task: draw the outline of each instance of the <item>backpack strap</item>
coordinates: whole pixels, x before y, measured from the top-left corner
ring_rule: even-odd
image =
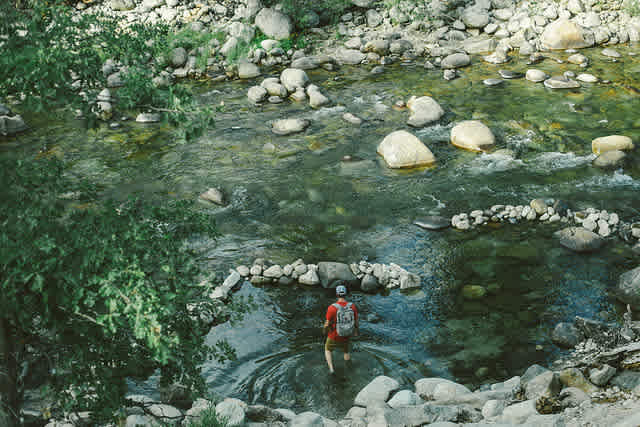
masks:
[[[334,306],[337,310],[341,310],[339,309],[343,308],[340,304],[336,303],[333,303],[332,306]]]
[[[351,309],[351,308],[353,304],[352,302],[348,302],[346,306],[344,307],[347,308]]]

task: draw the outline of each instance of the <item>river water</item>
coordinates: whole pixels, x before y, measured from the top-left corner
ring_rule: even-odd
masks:
[[[212,270],[223,276],[229,269],[261,257],[282,265],[300,258],[309,263],[322,261],[395,263],[421,276],[423,288],[406,294],[396,290],[375,295],[350,294],[362,314],[362,336],[354,340],[352,366],[345,366],[337,352],[337,378],[329,378],[323,356],[321,328],[324,313],[334,296],[324,290],[298,286],[283,288],[244,284],[238,295],[252,296],[259,307],[236,325],[221,325],[210,332],[211,343],[226,337],[237,350],[238,361],[202,367],[212,393],[295,410],[313,410],[331,418],[342,418],[359,390],[380,373],[394,377],[408,387],[419,377],[443,376],[471,386],[519,375],[531,363],[547,363],[563,353],[549,339],[554,325],[579,315],[611,322],[620,318],[621,308],[609,294],[620,273],[638,265],[638,257],[617,238],[595,254],[574,254],[562,248],[551,236],[561,225],[521,224],[461,232],[450,229],[441,232],[425,231],[412,224],[417,217],[434,214],[446,216],[501,204],[527,204],[532,198],[563,199],[575,210],[592,207],[618,213],[624,222],[640,219],[640,156],[633,152],[624,167],[607,171],[592,167],[591,139],[617,133],[640,141],[639,99],[640,71],[639,47],[616,47],[624,56],[616,62],[601,55],[599,49],[582,51],[593,61],[588,69],[548,59],[535,66],[553,75],[569,70],[591,73],[613,83],[585,85],[573,91],[554,91],[523,79],[506,81],[499,87],[485,87],[481,80],[496,76],[499,68],[525,72],[525,58],[495,67],[478,59],[455,80],[444,82],[440,71],[428,71],[418,64],[396,64],[377,76],[369,73],[370,67],[342,68],[336,72],[310,71],[309,76],[333,102],[330,107],[312,111],[306,104],[250,105],[246,97],[247,88],[261,81],[195,85],[202,102],[216,108],[216,126],[194,142],[181,143],[167,127],[126,122],[116,131],[105,126],[89,131],[64,116],[28,117],[35,130],[0,144],[2,151],[31,156],[38,152],[64,158],[69,173],[92,180],[109,196],[120,197],[135,192],[193,199],[209,187],[221,186],[230,198],[227,207],[199,204],[216,220],[222,235],[215,243],[203,242]],[[390,170],[376,154],[376,147],[387,134],[402,128],[415,133],[437,157],[436,167],[413,170]],[[453,122],[470,119],[483,120],[497,136],[497,147],[514,150],[516,159],[497,154],[476,154],[457,149],[447,142]],[[406,127],[408,112],[391,108],[397,100],[406,100],[412,95],[431,95],[448,112],[438,124],[417,130]],[[308,118],[312,125],[302,134],[278,137],[270,131],[270,121],[287,117]],[[487,298],[465,301],[459,293],[462,286],[478,284],[491,290]],[[347,110],[367,120],[360,128],[343,122],[341,116]],[[566,60],[567,53],[554,53],[554,57]],[[342,161],[347,154],[355,161]]]

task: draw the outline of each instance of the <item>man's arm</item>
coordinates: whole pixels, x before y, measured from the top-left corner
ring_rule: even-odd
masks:
[[[323,327],[323,331],[324,335],[326,335],[328,334],[330,329],[329,320],[325,320],[324,326]]]

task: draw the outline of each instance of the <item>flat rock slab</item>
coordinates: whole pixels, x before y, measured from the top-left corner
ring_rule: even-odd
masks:
[[[495,86],[501,85],[504,81],[503,79],[491,78],[483,80],[483,84],[490,87]]]
[[[511,71],[512,70],[505,70],[501,69],[497,72],[502,78],[507,79],[518,79],[524,77],[524,73]]]
[[[412,223],[424,229],[431,230],[441,230],[447,228],[451,225],[450,219],[445,217],[439,216],[427,216],[418,218]]]
[[[576,81],[569,79],[564,76],[554,76],[544,81],[545,87],[552,89],[566,89],[579,88],[580,84]]]

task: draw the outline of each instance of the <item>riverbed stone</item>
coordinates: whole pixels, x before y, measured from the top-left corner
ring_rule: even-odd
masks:
[[[530,417],[538,414],[536,409],[535,400],[531,399],[505,407],[499,419],[499,421],[514,425],[523,424]]]
[[[561,347],[568,348],[572,348],[576,346],[584,337],[580,331],[576,327],[573,323],[565,322],[559,322],[556,326],[552,332],[551,338],[554,343]]]
[[[226,422],[229,427],[236,426],[241,426],[245,425],[247,404],[239,399],[227,398],[216,405],[215,410],[216,414],[222,418],[226,418]]]
[[[343,282],[351,289],[359,284],[358,278],[353,273],[348,264],[337,262],[318,262],[318,277],[323,288],[334,288],[341,282]]]
[[[601,236],[583,227],[567,227],[554,233],[554,235],[559,241],[561,245],[575,252],[587,252],[594,251],[600,248],[604,245],[605,241]]]
[[[378,146],[377,153],[381,155],[390,168],[407,168],[431,165],[436,161],[435,157],[429,148],[425,145],[414,135],[404,130],[400,130],[387,135]]]
[[[261,75],[260,68],[255,64],[245,60],[243,60],[238,62],[238,71],[237,69],[239,79],[249,79],[257,77]]]
[[[264,87],[260,86],[253,86],[249,88],[247,96],[250,101],[254,103],[258,103],[262,102],[267,98],[268,94],[267,90]]]
[[[219,205],[225,205],[225,199],[224,194],[220,188],[209,188],[198,197],[201,199]]]
[[[290,420],[288,426],[291,427],[324,427],[325,425],[324,421],[322,416],[314,412],[307,411],[296,415]]]
[[[589,395],[598,391],[600,389],[590,382],[584,375],[580,369],[574,368],[568,368],[560,371],[558,374],[560,382],[562,383],[564,387],[573,387],[578,389]]]
[[[413,223],[421,228],[429,230],[441,230],[447,228],[451,225],[450,219],[442,216],[432,215],[433,216],[428,216],[416,218]]]
[[[576,78],[577,81],[588,83],[597,83],[599,79],[595,76],[591,74],[587,73],[580,73]]]
[[[19,115],[10,116],[8,115],[0,115],[0,135],[6,136],[10,136],[22,132],[28,128],[22,117]]]
[[[302,284],[314,286],[318,285],[321,283],[316,269],[314,268],[309,268],[306,273],[302,274],[298,277],[298,282]]]
[[[578,53],[570,55],[567,59],[567,63],[568,62],[572,64],[581,65],[585,64],[585,66],[588,62],[588,58],[585,55]]]
[[[607,136],[596,138],[592,140],[592,152],[596,154],[601,154],[607,151],[616,150],[630,150],[634,149],[634,145],[631,138],[626,136],[620,135],[611,135]]]
[[[264,8],[255,16],[255,26],[259,29],[268,37],[278,40],[286,39],[290,37],[293,26],[289,17],[283,13],[273,8]]]
[[[593,165],[600,168],[616,168],[622,165],[626,157],[626,155],[623,151],[619,150],[614,150],[610,151],[607,151],[601,154],[593,161]]]
[[[360,288],[363,292],[370,293],[375,293],[379,289],[380,285],[377,278],[372,274],[365,274],[361,281]]]
[[[471,59],[469,55],[465,53],[454,53],[447,56],[441,61],[441,68],[448,69],[452,69],[459,68],[467,66],[471,63]]]
[[[543,71],[536,69],[530,69],[526,71],[525,77],[526,79],[533,82],[542,82],[548,78],[549,78],[549,75]]]
[[[469,28],[482,28],[488,24],[490,19],[488,12],[484,9],[480,8],[476,6],[472,6],[464,10],[461,17],[462,22]]]
[[[534,400],[540,397],[554,397],[559,393],[562,387],[559,376],[556,372],[546,371],[528,381],[524,386],[525,398]]]
[[[640,267],[637,267],[620,275],[615,290],[615,294],[618,299],[624,303],[632,305],[635,308],[640,307]]]
[[[146,408],[149,412],[153,416],[160,421],[170,424],[178,424],[181,420],[183,416],[181,411],[174,407],[169,405],[156,403],[151,405]]]
[[[307,91],[307,95],[309,99],[309,104],[312,108],[316,109],[321,107],[330,103],[329,98],[322,94],[318,88],[314,85],[310,85]]]
[[[292,118],[288,119],[284,119],[276,120],[272,125],[272,132],[278,135],[287,135],[295,133],[303,132],[311,123],[307,120],[298,118]]]
[[[545,87],[552,89],[568,89],[579,88],[580,84],[576,81],[569,78],[563,75],[556,75],[544,80]]]
[[[444,115],[444,111],[440,105],[431,97],[427,96],[416,97],[412,96],[407,103],[407,106],[411,112],[411,114],[407,122],[407,124],[413,127],[421,127],[439,120]]]
[[[366,55],[358,50],[354,49],[342,48],[338,48],[335,53],[335,57],[336,61],[340,64],[349,65],[357,65],[361,63],[366,57]]]
[[[604,364],[600,367],[596,367],[589,370],[589,380],[597,386],[602,387],[606,385],[617,372],[616,368],[613,367],[607,364]]]
[[[620,58],[622,55],[617,51],[611,48],[606,48],[601,51],[601,53],[602,55],[613,58]]]
[[[136,116],[136,120],[135,121],[139,123],[156,123],[161,121],[161,117],[160,114],[156,113],[141,113]]]
[[[467,120],[459,123],[452,128],[450,139],[452,144],[456,147],[476,152],[480,152],[485,151],[493,147],[495,143],[495,137],[489,128],[481,122],[476,120]]]
[[[182,47],[177,47],[172,50],[170,62],[173,67],[176,68],[182,67],[186,62],[188,58],[188,54],[186,50]]]
[[[280,80],[282,84],[287,90],[289,92],[294,92],[298,88],[303,88],[309,83],[309,79],[305,71],[301,69],[293,68],[288,68],[283,70],[280,76]]]
[[[540,38],[541,45],[545,48],[554,50],[561,49],[578,49],[593,46],[595,42],[595,37],[593,32],[588,29],[584,28],[573,22],[566,19],[561,18],[548,25],[543,32]]]
[[[465,386],[443,378],[435,377],[430,378],[423,378],[416,381],[414,385],[417,394],[423,399],[428,401],[431,400],[436,400],[436,390],[439,390],[440,393],[447,390],[450,395],[452,387],[455,390],[454,395],[461,395],[471,393],[471,391]],[[451,387],[441,388],[437,387],[442,384],[446,384]]]
[[[414,392],[410,390],[401,390],[394,394],[392,398],[387,402],[390,407],[394,408],[406,406],[414,406],[422,403],[422,399]]]
[[[399,389],[400,385],[397,380],[386,376],[379,376],[374,379],[358,393],[354,401],[354,405],[365,407],[378,403],[383,403],[387,401],[392,393]]]

